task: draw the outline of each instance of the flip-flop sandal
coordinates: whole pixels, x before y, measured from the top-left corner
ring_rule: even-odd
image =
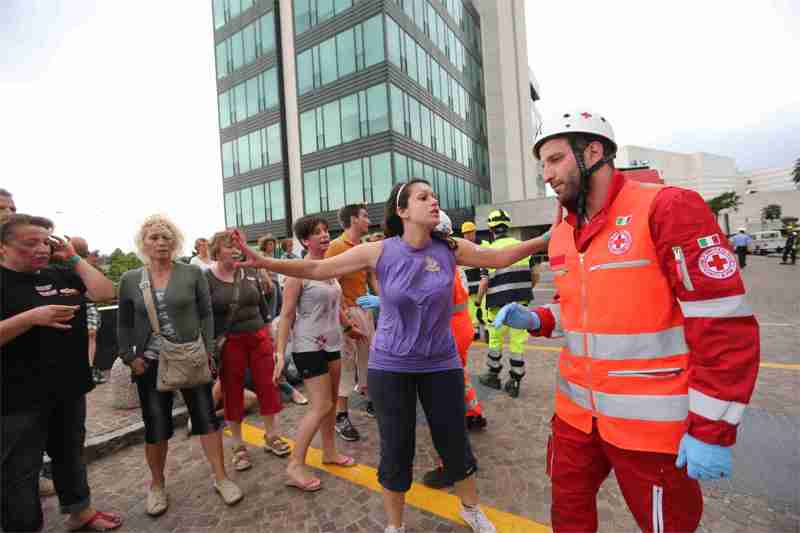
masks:
[[[96,511],[94,515],[86,522],[80,526],[68,529],[72,532],[82,532],[86,531],[91,532],[102,532],[114,530],[118,528],[122,525],[123,521],[121,516],[115,514]],[[111,527],[105,527],[96,523],[98,520],[103,520],[115,524]]]
[[[235,471],[242,471],[250,469],[253,465],[250,461],[249,454],[244,446],[234,449],[232,461]]]
[[[321,481],[317,478],[313,478],[304,484],[296,481],[292,479],[286,481],[286,486],[296,488],[304,492],[316,492],[322,488]]]
[[[342,455],[343,459],[336,461],[323,461],[322,464],[331,465],[342,467],[351,467],[356,465],[354,458],[347,456]]]
[[[291,399],[293,403],[297,404],[298,405],[307,405],[309,402],[307,398],[303,397],[302,396],[300,400],[297,399],[292,395]]]

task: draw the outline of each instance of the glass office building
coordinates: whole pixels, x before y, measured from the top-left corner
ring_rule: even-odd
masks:
[[[367,202],[375,226],[382,222],[384,204],[394,183],[414,177],[426,178],[436,190],[442,206],[457,223],[474,217],[474,205],[490,202],[487,133],[479,15],[469,0],[213,0],[213,13],[221,153],[226,225],[244,228],[250,240],[270,231],[277,236],[291,235],[291,221],[305,214],[322,213],[337,231],[336,211],[346,203]]]

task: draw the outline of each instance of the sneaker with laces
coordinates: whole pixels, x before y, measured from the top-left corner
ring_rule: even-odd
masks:
[[[365,410],[367,415],[368,416],[372,418],[375,418],[375,411],[374,406],[372,401],[368,401],[367,405]]]
[[[496,533],[496,529],[477,505],[473,507],[466,507],[462,502],[461,507],[460,516],[475,533]]]
[[[360,434],[352,424],[347,413],[339,413],[336,417],[335,430],[344,441],[356,441],[360,439]]]

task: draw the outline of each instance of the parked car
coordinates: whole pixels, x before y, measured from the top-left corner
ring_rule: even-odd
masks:
[[[781,253],[786,240],[779,230],[770,230],[766,231],[755,232],[752,234],[753,242],[753,249],[752,253],[756,254],[765,255],[769,253]]]

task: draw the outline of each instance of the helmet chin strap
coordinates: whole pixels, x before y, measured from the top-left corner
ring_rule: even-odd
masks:
[[[580,228],[586,215],[586,203],[589,191],[589,182],[591,175],[604,165],[609,163],[613,159],[614,155],[612,154],[601,159],[587,169],[583,155],[578,148],[576,140],[573,138],[568,139],[580,174],[579,183],[579,189],[575,203],[575,207],[577,218],[577,228]]]

